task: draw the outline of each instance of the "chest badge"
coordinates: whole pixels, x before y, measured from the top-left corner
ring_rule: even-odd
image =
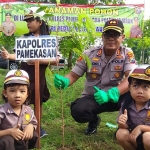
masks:
[[[95,67],[91,69],[91,72],[98,72],[97,67],[96,69]]]
[[[148,110],[147,115],[145,120],[146,122],[150,122],[150,110]]]
[[[97,78],[97,74],[91,74],[91,76],[94,80],[95,79]]]
[[[93,57],[95,58],[92,58],[93,61],[99,61],[99,58]]]
[[[118,78],[122,75],[118,72],[116,72],[114,75],[115,78]]]
[[[25,119],[26,121],[30,121],[31,117],[30,118],[30,114],[25,114]]]
[[[117,70],[122,70],[122,66],[115,66],[114,69]]]

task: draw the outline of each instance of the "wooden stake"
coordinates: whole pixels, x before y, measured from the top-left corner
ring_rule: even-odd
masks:
[[[37,119],[38,123],[37,127],[38,139],[38,146],[37,144],[38,147],[36,148],[40,148],[40,90],[39,75],[39,60],[36,60],[35,63],[35,104],[34,105],[35,109],[34,107],[35,113],[35,115]]]

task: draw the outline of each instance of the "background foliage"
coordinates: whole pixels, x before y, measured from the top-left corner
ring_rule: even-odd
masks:
[[[10,53],[13,53],[13,49],[15,45],[15,36],[6,36],[2,34],[0,37],[0,47],[4,46]]]

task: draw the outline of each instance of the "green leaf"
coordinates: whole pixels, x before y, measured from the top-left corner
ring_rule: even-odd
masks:
[[[43,17],[45,18],[49,18],[55,15],[51,14],[44,14]]]
[[[86,28],[90,29],[88,28],[93,29],[95,30],[95,25],[93,20],[86,14],[79,14],[78,16],[78,20],[80,24],[84,24],[86,27]],[[82,21],[85,20],[85,22]]]
[[[87,32],[89,39],[90,40],[92,44],[94,44],[95,38],[91,32]]]
[[[75,48],[73,48],[73,51],[77,54],[83,57],[84,58],[83,54],[82,53],[79,49]]]
[[[88,56],[82,53],[79,49],[75,48],[72,49],[76,52],[76,53],[82,57],[87,64],[88,69],[90,70],[92,66],[91,62]]]
[[[47,7],[48,6],[40,6],[36,11],[36,13],[38,13],[45,10]]]
[[[92,64],[88,56],[86,55],[84,55],[84,60],[86,61],[88,69],[90,70],[92,66]]]

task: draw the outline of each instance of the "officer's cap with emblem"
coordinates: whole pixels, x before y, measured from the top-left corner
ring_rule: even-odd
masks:
[[[24,84],[29,85],[30,84],[29,81],[29,76],[27,72],[23,70],[10,70],[6,75],[4,82],[4,84],[8,84],[6,85],[11,84]]]
[[[11,17],[11,13],[6,13],[5,16],[7,17]]]
[[[106,32],[108,30],[114,30],[120,33],[123,33],[124,31],[124,26],[121,20],[115,19],[110,19],[112,20],[108,20],[107,23],[106,21],[103,29],[103,32]]]
[[[136,67],[129,76],[130,77],[137,79],[145,80],[150,81],[150,65],[143,65]]]
[[[34,18],[34,14],[32,10],[28,8],[24,10],[24,21],[25,21],[30,18]]]

